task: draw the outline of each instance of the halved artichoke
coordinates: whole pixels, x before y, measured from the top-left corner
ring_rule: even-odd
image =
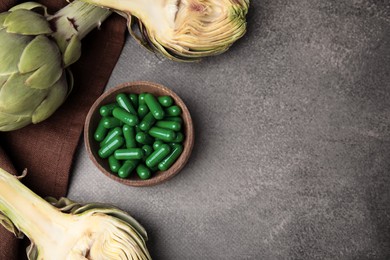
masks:
[[[172,60],[183,61],[190,61],[197,60],[203,57],[220,54],[226,51],[233,43],[244,35],[246,31],[246,16],[249,6],[249,0],[119,0],[82,0],[95,5],[112,9],[128,19],[130,33],[143,45],[149,49],[156,50]],[[137,27],[141,35],[137,34]],[[133,25],[137,25],[135,29]]]
[[[26,235],[32,243],[27,249],[28,260],[41,260],[45,259],[68,260],[86,259],[95,260],[147,260],[151,258],[145,243],[147,235],[143,227],[133,218],[123,211],[111,206],[100,204],[89,204],[83,205],[64,198],[57,200],[48,197],[48,202],[44,200],[27,188],[14,176],[0,169],[0,224],[19,237]]]

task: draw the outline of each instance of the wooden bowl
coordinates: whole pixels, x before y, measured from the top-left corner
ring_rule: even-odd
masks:
[[[131,82],[122,84],[106,92],[97,99],[92,106],[87,116],[84,129],[84,138],[87,151],[90,158],[99,170],[109,177],[123,184],[131,186],[149,186],[156,185],[168,180],[176,175],[184,166],[188,160],[192,151],[194,143],[194,134],[193,123],[189,112],[186,106],[180,97],[171,90],[161,85],[155,83],[142,81],[140,82]],[[146,180],[140,179],[134,172],[129,178],[125,179],[120,178],[116,174],[111,172],[108,163],[108,159],[101,159],[98,155],[98,151],[100,147],[98,142],[94,140],[94,133],[101,118],[99,111],[100,107],[103,105],[116,102],[116,95],[120,93],[129,93],[140,94],[146,92],[159,96],[167,95],[172,97],[176,105],[182,109],[183,127],[183,132],[185,136],[183,143],[183,152],[174,164],[166,171],[160,171],[153,173],[151,178]]]

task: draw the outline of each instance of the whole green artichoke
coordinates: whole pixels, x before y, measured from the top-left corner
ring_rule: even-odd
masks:
[[[79,59],[81,52],[81,45],[80,40],[91,30],[97,26],[109,15],[110,11],[94,7],[76,0],[54,15],[49,15],[45,6],[32,2],[23,3],[12,8],[7,12],[0,13],[0,131],[9,131],[18,129],[32,123],[38,123],[52,115],[65,100],[73,86],[73,78],[71,72],[65,68]],[[81,24],[78,19],[83,20]]]

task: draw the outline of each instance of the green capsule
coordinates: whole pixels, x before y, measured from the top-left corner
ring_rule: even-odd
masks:
[[[155,119],[159,120],[163,119],[165,114],[163,109],[160,104],[157,100],[152,94],[148,93],[146,94],[145,95],[145,102],[148,107],[150,111],[153,115]]]
[[[176,134],[174,131],[167,129],[156,127],[152,127],[148,132],[151,136],[159,139],[166,142],[171,142],[176,139]]]
[[[181,124],[183,123],[183,121],[182,117],[177,116],[173,117],[175,116],[167,116],[162,120],[167,121],[172,121],[177,122]]]
[[[140,105],[138,108],[138,115],[140,118],[144,118],[149,112],[149,107],[148,109],[147,105],[143,104],[145,105]]]
[[[156,122],[155,126],[162,128],[171,130],[176,131],[180,131],[181,129],[181,124],[177,122],[171,121],[159,121],[157,122]]]
[[[119,127],[117,127],[109,131],[105,138],[104,139],[100,144],[101,147],[105,145],[109,142],[114,138],[122,135],[122,129]]]
[[[136,94],[130,94],[129,96],[129,100],[130,99],[132,103],[134,108],[137,108],[138,106],[138,95]]]
[[[146,159],[146,165],[150,168],[152,168],[156,166],[167,156],[168,156],[171,150],[170,146],[166,144],[163,144],[148,157]]]
[[[119,149],[114,152],[114,155],[117,160],[130,160],[139,159],[143,158],[144,154],[144,153],[143,149],[139,148],[131,148],[127,149]]]
[[[112,117],[106,117],[102,119],[103,121],[103,123],[104,127],[108,129],[120,126],[122,125],[122,123],[119,119]]]
[[[158,140],[154,142],[153,145],[153,149],[156,150],[164,144],[163,141],[159,140]]]
[[[101,147],[99,151],[98,152],[99,156],[104,159],[104,158],[108,158],[111,155],[119,148],[124,144],[124,138],[120,136],[117,136],[108,142],[108,143]]]
[[[127,95],[123,93],[116,95],[116,101],[118,102],[119,106],[126,110],[128,112],[134,115],[136,115],[137,114],[135,109],[133,105]]]
[[[130,126],[135,126],[139,121],[137,115],[133,114],[130,113],[121,108],[115,108],[113,111],[113,116],[122,122]]]
[[[144,132],[140,132],[136,134],[136,140],[138,143],[145,144],[149,145],[153,143],[154,140],[153,139],[151,136]]]
[[[176,138],[170,142],[174,143],[180,143],[184,141],[184,134],[180,132],[176,134]]]
[[[140,179],[145,180],[150,178],[151,176],[151,170],[144,165],[143,164],[139,164],[136,169],[136,171]]]
[[[144,158],[142,159],[146,159],[153,151],[153,148],[149,145],[143,145],[142,148],[144,151]]]
[[[158,100],[161,105],[161,106],[165,107],[169,107],[173,105],[173,98],[169,96],[162,96],[158,97]]]
[[[142,120],[139,125],[139,128],[144,131],[148,131],[153,125],[156,121],[156,120],[153,115],[152,112],[149,112]]]
[[[130,126],[125,124],[122,129],[124,138],[125,138],[126,148],[133,148],[137,147],[137,144],[135,138],[135,127]]]
[[[103,119],[99,122],[98,126],[95,131],[94,135],[94,139],[99,142],[101,142],[106,137],[108,130],[109,129],[105,128]]]
[[[138,104],[141,105],[145,105],[145,94],[147,93],[141,93],[143,94],[139,94],[138,99]]]
[[[129,177],[131,173],[135,170],[139,162],[139,160],[128,160],[126,161],[125,161],[121,168],[120,168],[118,172],[118,176],[121,178],[125,178]]]
[[[99,111],[101,116],[103,117],[112,116],[112,112],[115,107],[116,107],[118,106],[114,103],[110,104],[108,104],[101,107],[100,107]]]
[[[163,160],[158,164],[158,167],[160,171],[165,171],[169,169],[179,157],[183,151],[183,146],[179,144],[176,144],[172,146],[173,149],[171,153]]]
[[[167,116],[173,116],[175,117],[181,115],[182,111],[180,107],[176,105],[169,107],[164,110],[164,111]]]
[[[112,172],[117,173],[119,170],[121,166],[121,163],[116,159],[114,155],[110,155],[112,156],[109,156],[108,161],[109,162],[109,166]]]

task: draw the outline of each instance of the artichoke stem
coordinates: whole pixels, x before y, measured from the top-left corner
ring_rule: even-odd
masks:
[[[62,213],[23,185],[17,178],[0,168],[0,211],[4,213],[20,231],[21,231],[32,241],[37,244],[47,244],[54,243],[58,237],[64,234],[64,228],[69,224],[69,216]]]
[[[62,51],[64,51],[75,35],[79,41],[83,39],[87,34],[95,28],[100,26],[103,21],[112,13],[110,10],[92,5],[81,1],[76,0],[72,2],[60,10],[48,19],[54,31],[53,36],[57,41]]]

